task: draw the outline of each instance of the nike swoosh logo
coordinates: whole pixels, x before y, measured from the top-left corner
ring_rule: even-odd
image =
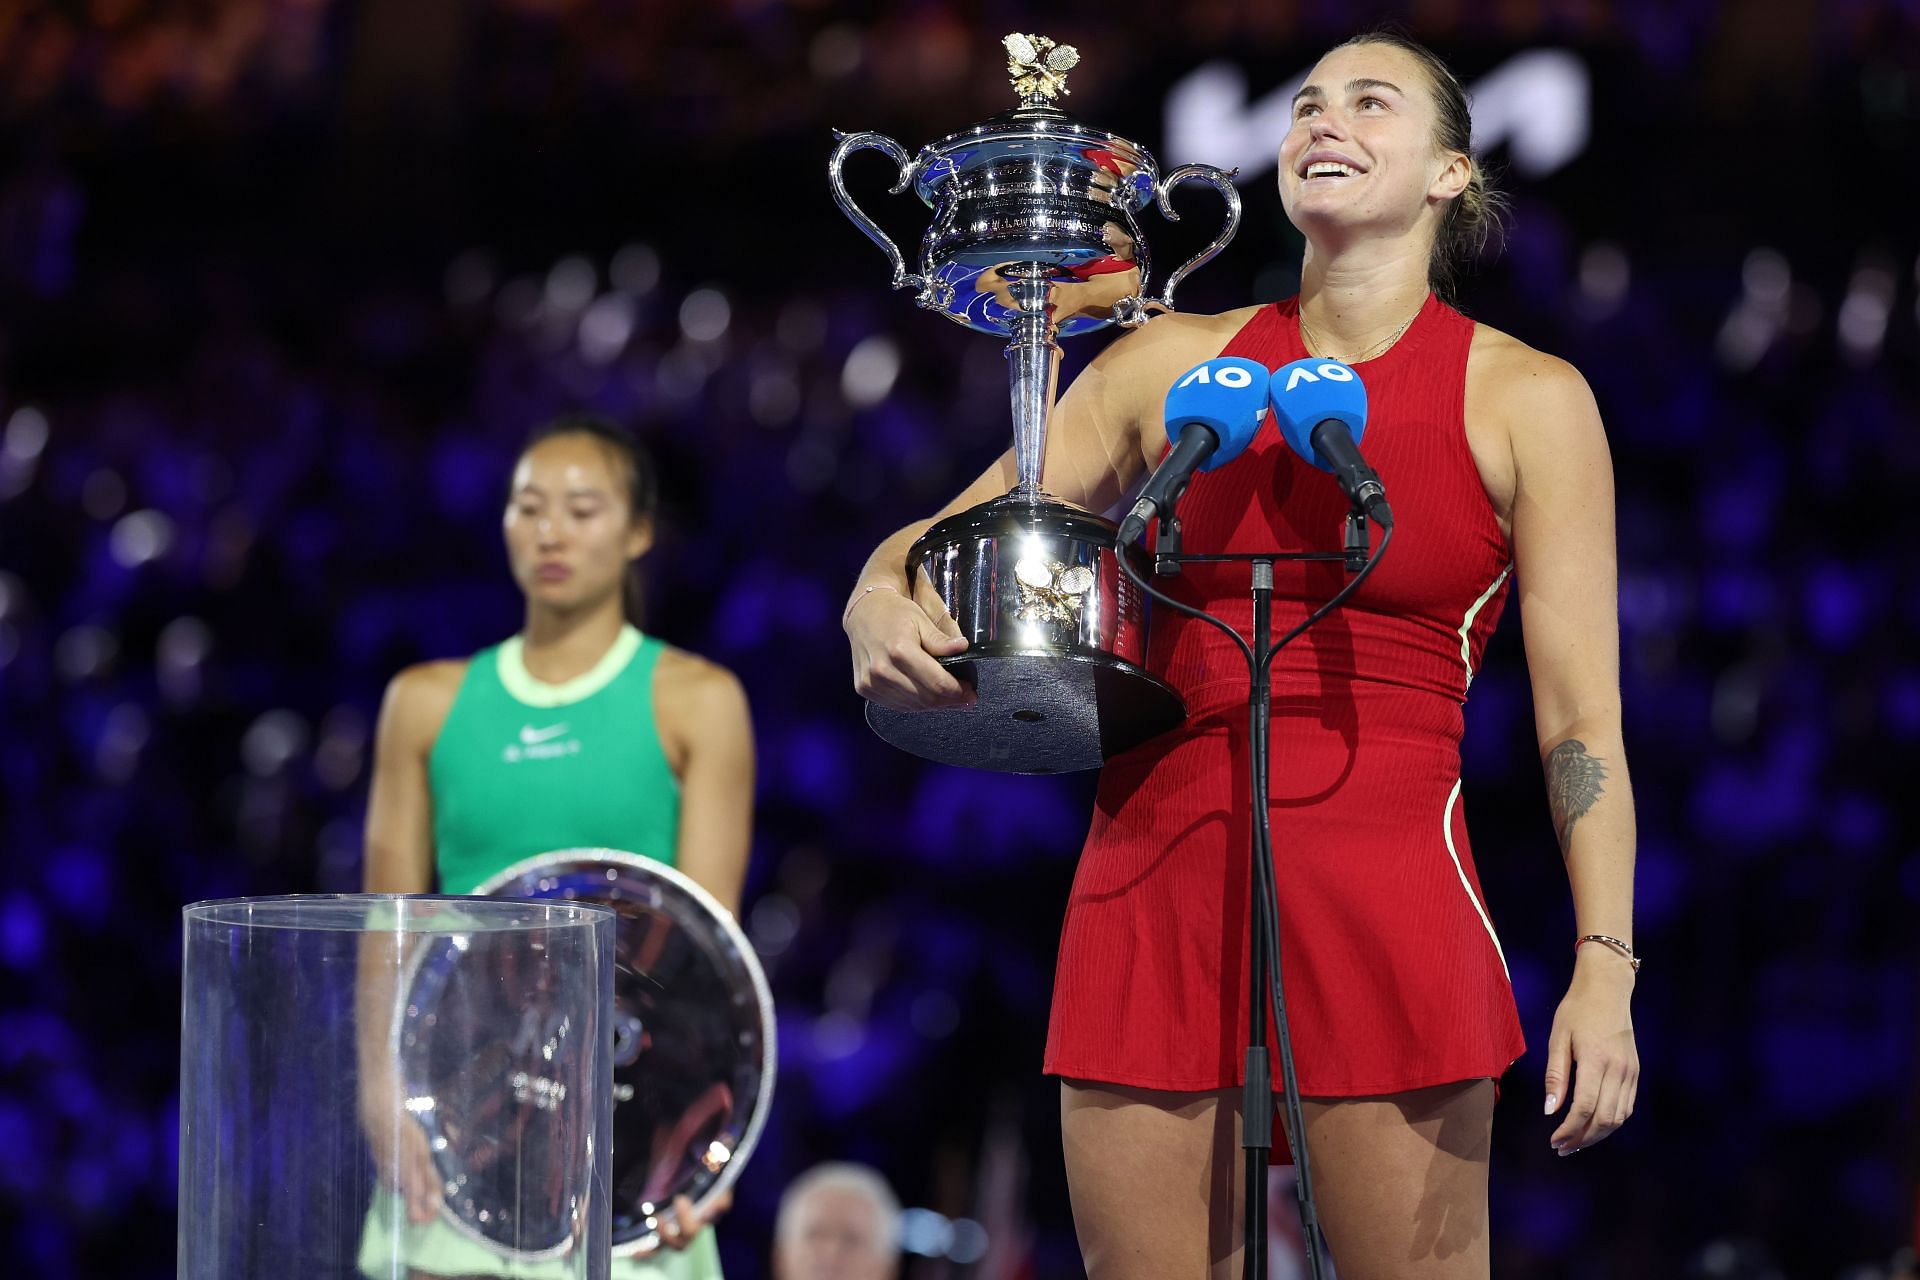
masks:
[[[531,746],[547,742],[565,733],[569,726],[563,723],[546,729],[536,730],[532,725],[524,725],[520,731],[520,739],[523,745]]]

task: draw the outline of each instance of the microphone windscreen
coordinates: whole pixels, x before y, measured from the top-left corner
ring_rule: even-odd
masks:
[[[1283,436],[1296,453],[1314,465],[1330,472],[1334,469],[1311,445],[1312,429],[1330,418],[1346,424],[1356,445],[1361,441],[1367,414],[1367,393],[1356,370],[1338,361],[1311,357],[1284,365],[1270,374],[1271,400],[1275,418]]]
[[[1165,422],[1169,440],[1177,440],[1182,427],[1197,423],[1210,428],[1220,441],[1218,449],[1201,464],[1200,470],[1210,470],[1234,459],[1249,446],[1269,408],[1269,369],[1258,361],[1236,357],[1218,357],[1196,366],[1174,382],[1165,399]]]

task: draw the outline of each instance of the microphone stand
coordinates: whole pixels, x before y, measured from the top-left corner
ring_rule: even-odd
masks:
[[[1324,1240],[1320,1231],[1281,975],[1277,897],[1268,796],[1269,772],[1271,662],[1282,649],[1350,598],[1386,553],[1394,526],[1383,522],[1380,546],[1371,550],[1367,516],[1355,508],[1346,520],[1341,552],[1186,554],[1177,515],[1162,516],[1154,557],[1155,576],[1177,575],[1186,563],[1244,562],[1250,566],[1254,632],[1250,643],[1224,621],[1155,589],[1138,571],[1124,547],[1116,546],[1117,557],[1125,573],[1152,599],[1215,626],[1234,639],[1249,666],[1249,770],[1251,811],[1248,1041],[1244,1073],[1241,1144],[1245,1153],[1244,1280],[1267,1280],[1269,1273],[1267,1221],[1268,1178],[1273,1114],[1272,1073],[1267,1051],[1266,1018],[1271,1007],[1280,1062],[1286,1134],[1296,1173],[1296,1192],[1309,1278],[1324,1280]],[[1352,577],[1337,593],[1279,640],[1271,643],[1273,567],[1277,561],[1341,561]]]

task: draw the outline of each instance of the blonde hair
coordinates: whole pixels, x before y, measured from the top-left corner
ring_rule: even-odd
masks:
[[[1429,259],[1429,287],[1444,300],[1453,304],[1463,269],[1480,257],[1490,243],[1503,237],[1509,202],[1505,194],[1494,187],[1472,150],[1470,105],[1463,86],[1445,62],[1425,46],[1393,30],[1385,29],[1358,34],[1336,48],[1382,43],[1411,55],[1427,72],[1437,113],[1434,143],[1439,150],[1458,152],[1468,157],[1470,169],[1467,187],[1447,205]]]

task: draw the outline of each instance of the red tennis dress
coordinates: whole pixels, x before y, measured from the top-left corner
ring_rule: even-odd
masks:
[[[1509,979],[1469,846],[1459,778],[1464,698],[1506,596],[1511,557],[1466,443],[1462,400],[1473,322],[1431,297],[1401,339],[1379,358],[1357,365],[1370,401],[1362,450],[1383,479],[1397,519],[1390,552],[1351,600],[1280,653],[1273,664],[1270,805],[1285,989],[1300,1086],[1305,1095],[1361,1097],[1501,1074],[1525,1049]],[[1246,1032],[1250,814],[1247,801],[1246,665],[1229,640],[1205,624],[1162,608],[1153,619],[1147,666],[1184,695],[1190,719],[1180,728],[1107,763],[1064,922],[1044,1068],[1064,1077],[1178,1091],[1214,1090],[1241,1083]],[[1338,550],[1347,504],[1330,475],[1307,465],[1270,428],[1235,462],[1196,477],[1179,505],[1187,551]],[[1247,565],[1189,565],[1167,590],[1252,634]],[[1346,571],[1335,561],[1275,565],[1274,636],[1282,635],[1343,585]],[[1223,350],[1276,367],[1306,356],[1294,299],[1261,309]]]

